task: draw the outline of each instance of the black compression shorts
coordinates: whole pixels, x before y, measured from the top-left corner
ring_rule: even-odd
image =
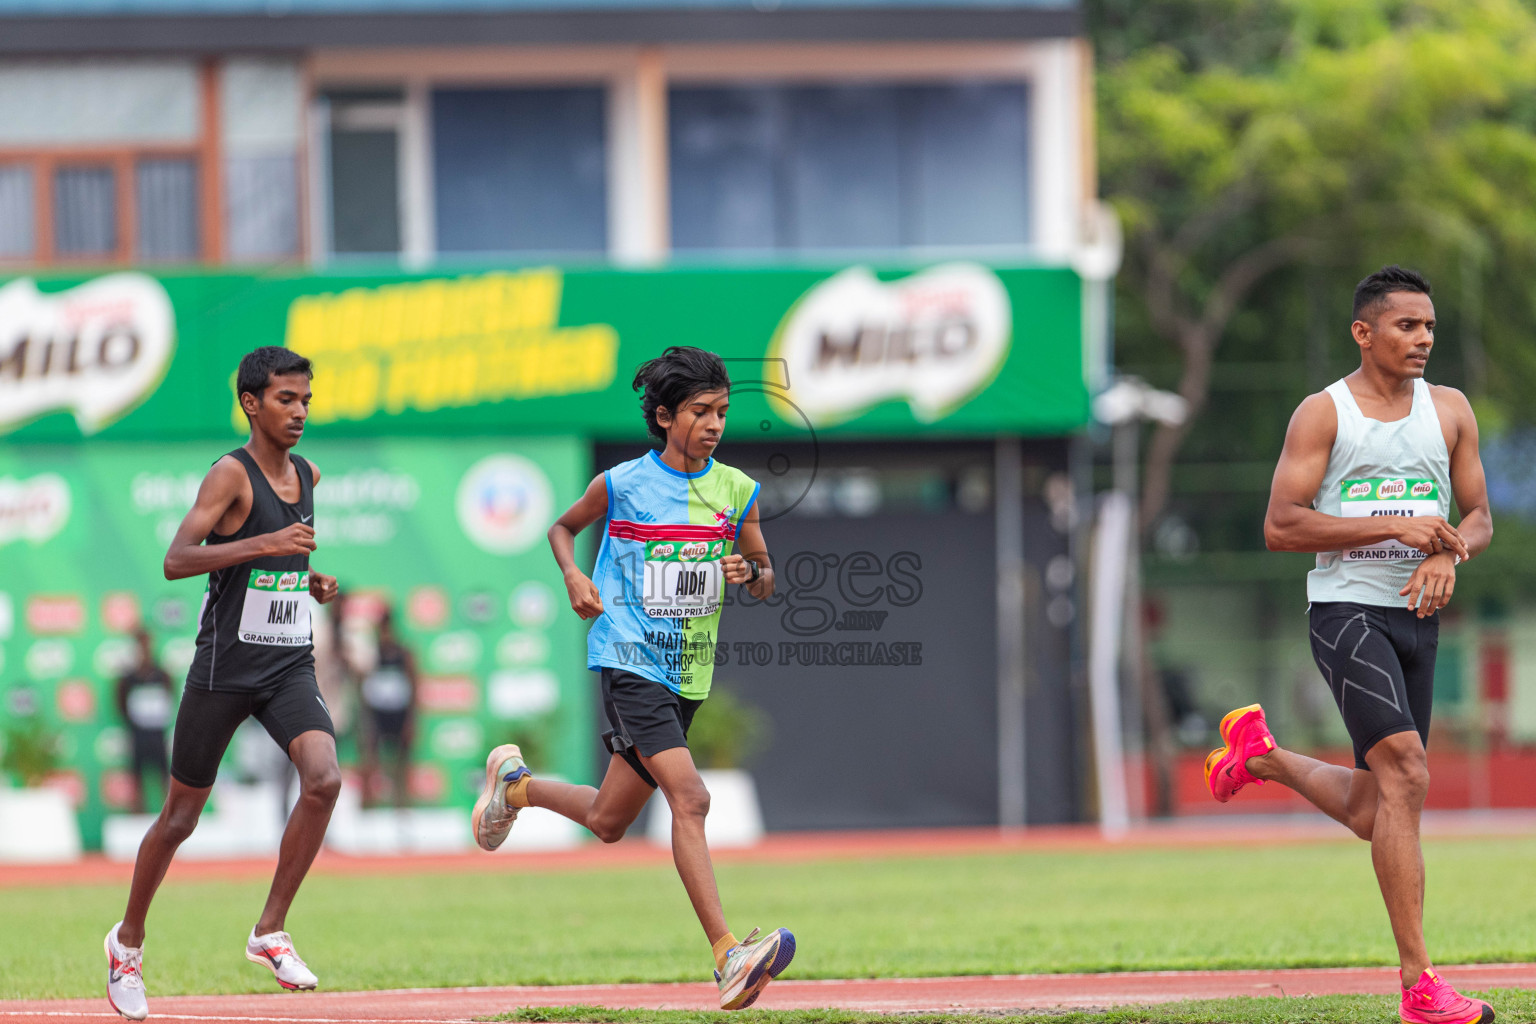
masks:
[[[248,717],[255,717],[286,754],[291,741],[305,731],[317,730],[336,735],[330,714],[322,699],[313,672],[300,670],[274,683],[253,691],[216,691],[190,684],[185,688],[176,721],[172,745],[171,776],[194,789],[213,786],[219,765],[237,727]]]
[[[1339,602],[1314,602],[1309,611],[1312,654],[1329,685],[1352,740],[1356,768],[1367,769],[1365,756],[1378,741],[1399,732],[1416,731],[1427,747],[1431,715],[1439,620],[1438,613],[1421,619],[1405,607],[1388,607]]]
[[[653,756],[663,750],[687,746],[687,733],[694,716],[702,701],[681,697],[662,684],[625,670],[605,667],[600,670],[604,710],[610,728],[601,735],[606,749],[623,757],[645,783],[656,789],[657,783],[640,760],[640,755]]]

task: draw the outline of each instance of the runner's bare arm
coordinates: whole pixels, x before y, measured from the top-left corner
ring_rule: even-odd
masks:
[[[1265,543],[1271,551],[1330,552],[1394,539],[1430,554],[1446,549],[1465,556],[1466,546],[1457,530],[1440,517],[1383,516],[1355,519],[1326,515],[1311,506],[1325,475],[1337,428],[1337,415],[1330,396],[1318,392],[1302,402],[1291,419],[1273,480],[1264,526]]]
[[[336,577],[321,573],[311,569],[309,576],[309,591],[312,597],[320,604],[326,604],[334,600],[339,590],[339,586]]]
[[[574,547],[574,536],[607,514],[608,505],[607,483],[604,474],[600,474],[591,483],[584,493],[550,528],[547,535],[555,558],[562,571],[572,608],[583,619],[595,618],[604,611],[600,596],[594,584],[576,565]]]
[[[722,568],[727,582],[744,584],[755,599],[764,599],[772,596],[775,590],[774,575],[759,522],[757,504],[753,503],[741,523],[738,542],[739,553],[726,556],[722,561]],[[751,567],[745,563],[749,560],[756,562],[760,569],[760,577],[754,582],[749,582],[751,575]]]
[[[1478,450],[1478,431],[1475,416],[1465,396],[1453,387],[1436,386],[1435,393],[1437,411],[1454,424],[1450,454],[1451,487],[1461,519],[1457,528],[1466,543],[1465,559],[1485,551],[1492,539],[1492,521],[1487,499],[1486,481]],[[1453,552],[1447,550],[1423,559],[1399,594],[1407,599],[1407,607],[1423,618],[1445,607],[1454,595],[1456,560]]]
[[[1494,535],[1485,475],[1479,452],[1479,431],[1474,412],[1464,394],[1453,388],[1443,387],[1436,390],[1449,393],[1457,409],[1457,442],[1450,455],[1451,488],[1460,517],[1457,529],[1466,542],[1467,551],[1463,555],[1464,559],[1480,554],[1488,548]]]
[[[232,458],[224,458],[212,467],[202,483],[193,507],[180,524],[166,554],[163,566],[165,577],[172,580],[199,575],[261,557],[277,557],[294,554],[306,554],[315,548],[313,528],[297,522],[280,531],[219,545],[207,546],[204,541],[239,498],[248,479],[242,466]]]

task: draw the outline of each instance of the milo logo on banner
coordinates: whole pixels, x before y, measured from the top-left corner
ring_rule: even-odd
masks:
[[[1407,482],[1403,479],[1383,480],[1377,487],[1377,498],[1384,499],[1400,498],[1406,495],[1408,488]]]
[[[55,293],[42,293],[31,279],[18,279],[0,287],[0,434],[50,412],[71,411],[82,434],[94,434],[135,407],[159,385],[170,363],[174,346],[174,314],[167,291],[152,278],[140,273],[116,273]]]
[[[61,532],[70,518],[72,506],[71,490],[65,480],[56,473],[44,473],[30,478],[0,477],[0,546],[21,539],[39,545]]]
[[[885,400],[904,397],[914,417],[924,423],[940,420],[984,388],[1004,363],[1012,340],[1012,309],[1008,294],[995,272],[976,264],[956,262],[940,265],[896,281],[882,282],[866,267],[845,270],[811,288],[782,319],[768,355],[785,361],[789,398],[814,425],[828,425],[851,417]]]

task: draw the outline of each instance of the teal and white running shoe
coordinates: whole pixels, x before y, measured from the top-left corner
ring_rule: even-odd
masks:
[[[506,791],[509,784],[531,774],[521,756],[520,748],[513,744],[503,744],[493,749],[487,757],[486,787],[473,808],[472,825],[476,843],[485,851],[494,851],[505,841],[520,809],[507,803]]]
[[[796,944],[793,934],[785,928],[779,928],[758,939],[759,930],[755,927],[747,937],[727,952],[724,968],[715,972],[720,991],[720,1007],[725,1010],[743,1009],[753,1004],[766,986],[787,968],[794,956]]]

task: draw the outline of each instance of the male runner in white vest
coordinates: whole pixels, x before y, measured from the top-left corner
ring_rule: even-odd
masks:
[[[1264,528],[1270,550],[1317,552],[1317,568],[1308,574],[1311,651],[1340,709],[1354,746],[1354,769],[1318,761],[1278,747],[1257,704],[1234,710],[1220,722],[1224,745],[1206,758],[1206,780],[1217,801],[1225,802],[1246,783],[1280,782],[1371,843],[1373,862],[1401,960],[1400,1018],[1408,1024],[1487,1024],[1495,1016],[1488,1004],[1463,997],[1438,976],[1427,952],[1422,926],[1425,874],[1418,832],[1429,780],[1425,747],[1429,731],[1439,611],[1452,597],[1457,565],[1486,550],[1493,536],[1475,417],[1463,393],[1422,379],[1434,340],[1435,314],[1427,281],[1413,272],[1391,265],[1365,278],[1356,288],[1352,334],[1361,354],[1361,368],[1302,402],[1291,420],[1273,482]],[[1458,527],[1447,522],[1451,495],[1461,514]]]

